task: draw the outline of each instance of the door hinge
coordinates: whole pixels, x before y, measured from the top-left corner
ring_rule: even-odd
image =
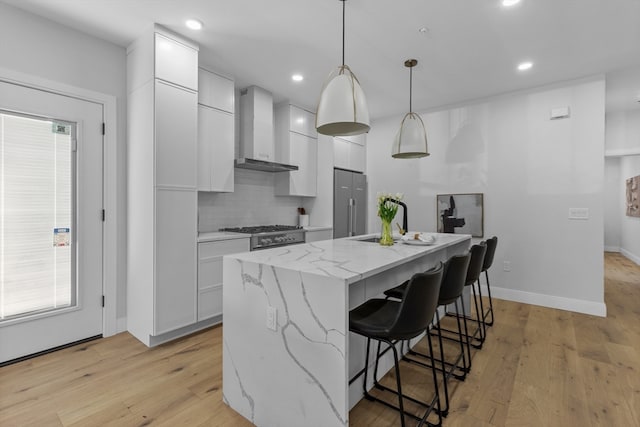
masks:
[[[102,135],[105,135],[106,133],[106,125],[103,121],[102,126]]]
[[[105,297],[106,296],[102,295],[101,303],[102,307],[105,307]]]
[[[102,213],[101,214],[103,223],[105,221],[106,215],[105,209],[102,209]]]

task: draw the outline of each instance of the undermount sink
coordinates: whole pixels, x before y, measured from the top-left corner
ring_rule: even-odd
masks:
[[[363,242],[368,242],[379,243],[380,239],[380,237],[368,237],[370,238],[359,239],[355,239],[355,240]]]

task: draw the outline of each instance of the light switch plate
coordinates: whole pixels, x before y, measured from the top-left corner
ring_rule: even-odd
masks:
[[[587,208],[569,208],[569,213],[568,217],[569,219],[578,220],[588,220],[589,218],[589,209]]]

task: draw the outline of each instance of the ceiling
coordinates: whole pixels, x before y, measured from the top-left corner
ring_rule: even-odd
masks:
[[[524,0],[514,7],[506,8],[497,0],[347,0],[346,5],[346,62],[358,77],[367,96],[372,118],[404,114],[409,106],[409,73],[403,64],[406,59],[416,58],[419,62],[413,73],[413,110],[424,111],[508,92],[599,74],[607,74],[607,111],[640,109],[640,4],[640,0]],[[341,35],[342,3],[337,0],[56,0],[1,0],[6,3],[125,47],[157,22],[199,43],[201,63],[235,79],[238,87],[255,84],[272,91],[276,101],[287,99],[294,103],[314,110],[324,79],[341,61]],[[185,19],[194,17],[205,23],[202,31],[189,30],[184,25]],[[525,72],[517,72],[516,65],[525,60],[533,61],[533,67]],[[297,84],[290,79],[294,72],[304,74],[304,80]]]

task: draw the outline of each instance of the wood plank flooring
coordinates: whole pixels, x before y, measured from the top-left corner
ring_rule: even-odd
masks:
[[[472,371],[464,382],[451,382],[451,412],[444,422],[444,426],[640,426],[640,267],[618,254],[606,253],[605,260],[607,319],[499,300],[495,300],[496,323],[489,331],[483,350],[474,350]],[[210,329],[150,350],[126,333],[80,345],[16,364],[0,368],[0,427],[42,426],[252,426],[222,402],[221,342],[222,327]],[[379,404],[362,401],[350,413],[351,426],[399,426],[398,415]],[[403,366],[402,373],[407,392],[426,397],[432,386],[427,372],[413,366]],[[389,374],[384,381],[393,381]]]

